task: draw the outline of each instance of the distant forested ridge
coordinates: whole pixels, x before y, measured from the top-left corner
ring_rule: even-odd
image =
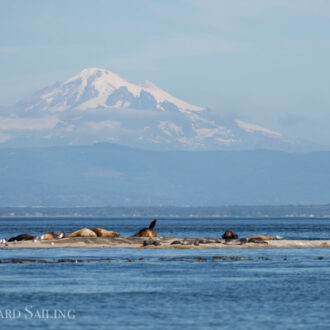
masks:
[[[101,207],[105,206],[120,207],[183,206],[244,205],[326,205],[330,203],[330,152],[294,153],[266,150],[242,151],[204,151],[199,152],[177,151],[156,151],[136,149],[114,144],[103,143],[87,146],[46,147],[40,148],[12,148],[0,149],[0,207],[13,206],[71,207],[84,206]],[[215,212],[235,214],[239,208],[225,208]],[[246,208],[244,212],[248,214],[250,209]]]

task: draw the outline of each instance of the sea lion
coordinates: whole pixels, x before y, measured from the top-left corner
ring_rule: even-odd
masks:
[[[64,232],[60,232],[57,234],[56,234],[53,232],[49,232],[45,234],[40,237],[41,240],[51,240],[60,239],[66,237],[65,233]]]
[[[222,238],[227,240],[230,239],[238,239],[238,235],[231,230],[227,230],[222,236]]]
[[[155,218],[150,224],[148,228],[144,228],[140,230],[137,234],[133,235],[133,237],[157,237],[157,233],[153,231],[154,226],[155,227],[157,221]]]
[[[95,234],[96,232],[97,237],[109,237],[113,238],[116,237],[120,237],[120,234],[114,231],[110,231],[100,228],[92,228],[89,230],[92,230]]]
[[[265,241],[266,240],[274,240],[276,239],[272,236],[260,235],[252,235],[254,236],[250,236],[246,238],[248,242],[252,239],[260,239]]]
[[[22,234],[14,237],[12,237],[7,241],[9,242],[20,241],[37,240],[38,238],[38,236],[34,236],[26,234]]]
[[[82,228],[84,229],[81,229],[70,234],[68,237],[97,237],[97,234],[93,231],[87,228]]]
[[[247,239],[247,242],[250,243],[254,243],[269,244],[266,241],[259,237],[251,237]]]

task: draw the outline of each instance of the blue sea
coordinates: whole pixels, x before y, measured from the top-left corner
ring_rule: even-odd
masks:
[[[0,250],[0,288],[1,292],[0,311],[0,329],[204,329],[330,329],[330,249],[268,249],[246,250],[227,249],[189,250],[152,250],[117,248],[113,249],[34,249]],[[280,235],[287,239],[330,239],[330,220],[324,219],[179,219],[163,219],[159,218],[155,229],[160,236],[193,237],[220,237],[225,230],[232,229],[242,237],[253,234]],[[117,231],[123,236],[130,236],[150,223],[150,218],[24,218],[1,218],[0,223],[0,238],[6,238],[23,233],[39,235],[49,231],[64,231],[68,233],[83,227],[100,227]],[[11,261],[24,258],[30,262],[16,263]]]

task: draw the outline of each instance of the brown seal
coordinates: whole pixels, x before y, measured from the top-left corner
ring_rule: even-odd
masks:
[[[157,237],[157,233],[153,231],[154,226],[155,227],[157,221],[155,218],[150,224],[148,228],[144,228],[140,230],[137,234],[134,235],[134,237]]]
[[[23,234],[16,236],[9,239],[8,242],[20,241],[37,240],[38,238],[38,236],[34,236],[26,234]]]
[[[60,232],[57,234],[56,234],[53,232],[49,232],[45,234],[44,234],[39,238],[42,240],[54,240],[59,239],[67,237],[66,236],[64,232]]]
[[[93,231],[92,230],[87,228],[82,228],[84,229],[81,229],[70,234],[68,237],[97,237],[97,234]]]
[[[92,228],[89,230],[92,230],[95,234],[96,232],[97,237],[112,237],[110,238],[120,237],[120,234],[114,231],[109,231],[105,229],[99,228]]]
[[[260,235],[252,235],[254,236],[250,236],[246,238],[247,242],[248,242],[253,239],[260,239],[265,241],[268,240],[274,240],[276,239],[272,236]]]
[[[238,235],[231,230],[227,230],[222,236],[223,239],[238,239]]]

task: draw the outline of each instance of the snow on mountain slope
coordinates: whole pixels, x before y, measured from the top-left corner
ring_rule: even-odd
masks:
[[[233,149],[237,150],[259,148],[289,150],[294,149],[295,144],[287,140],[279,133],[263,127],[234,118],[220,117],[214,117],[211,110],[198,106],[190,104],[171,95],[152,83],[147,81],[139,85],[131,83],[118,75],[107,70],[95,68],[88,68],[71,78],[65,81],[43,89],[26,99],[9,108],[0,111],[1,124],[0,129],[0,146],[89,144],[99,142],[109,142],[125,144],[134,147],[157,149],[215,150],[220,149]]]
[[[40,96],[40,99],[45,101],[51,107],[50,111],[64,111],[70,108],[75,108],[78,110],[83,110],[92,109],[100,107],[109,108],[116,108],[134,106],[142,98],[149,97],[149,101],[154,101],[154,106],[159,109],[164,110],[164,104],[170,104],[176,107],[181,111],[203,111],[204,108],[192,105],[174,97],[149,81],[139,85],[132,84],[118,75],[107,70],[95,68],[89,68],[83,70],[77,75],[69,79],[50,91]],[[125,103],[121,98],[126,97]],[[114,102],[115,97],[118,99]]]
[[[258,132],[260,132],[264,134],[272,136],[279,137],[281,136],[281,134],[277,132],[271,130],[254,124],[249,123],[239,120],[235,120],[238,126],[244,130],[249,133]]]

